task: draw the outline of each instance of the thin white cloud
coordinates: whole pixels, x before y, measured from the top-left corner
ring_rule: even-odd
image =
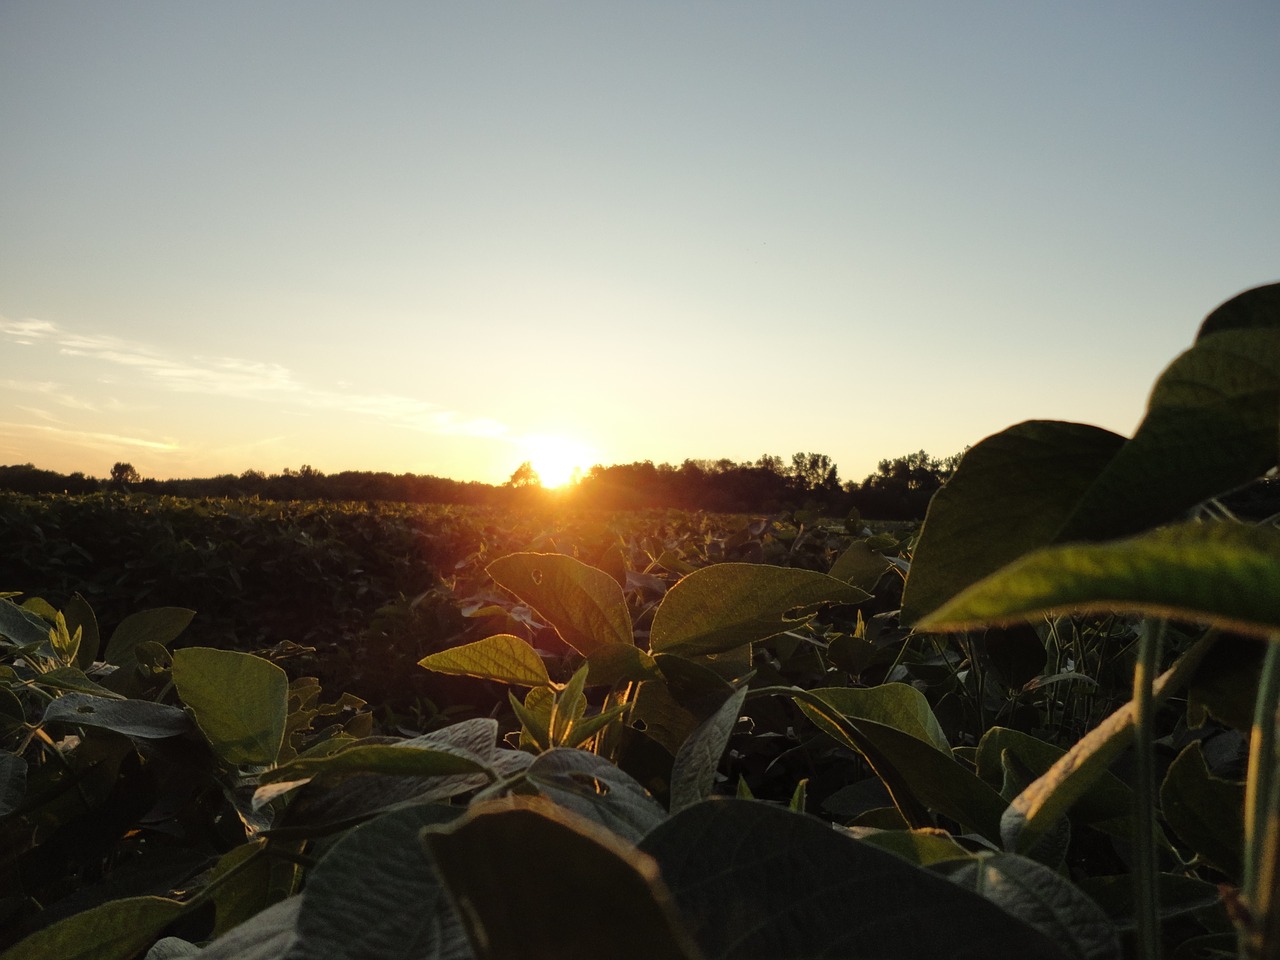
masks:
[[[397,394],[369,394],[307,387],[282,365],[229,357],[194,357],[185,363],[144,344],[109,335],[89,335],[66,330],[50,322],[32,319],[14,321],[0,317],[0,334],[22,345],[43,344],[56,348],[63,355],[83,357],[128,369],[131,376],[141,376],[170,391],[286,403],[303,411],[318,409],[347,412],[429,433],[457,436],[498,437],[508,434],[508,426],[488,418],[469,418],[429,401]],[[57,384],[38,384],[38,392],[54,394]],[[99,377],[99,382],[112,382],[109,375]]]
[[[2,379],[0,383],[0,389],[23,393],[31,393],[41,395],[62,406],[82,410],[97,410],[96,405],[70,394],[64,385],[51,381],[37,381]]]
[[[0,422],[0,433],[19,439],[35,434],[82,446],[107,450],[115,449],[122,446],[160,452],[172,452],[181,449],[179,444],[171,440],[158,441],[110,433],[67,429],[49,425]]]

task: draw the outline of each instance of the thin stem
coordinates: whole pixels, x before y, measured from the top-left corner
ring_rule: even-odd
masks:
[[[1146,960],[1159,960],[1161,951],[1154,807],[1155,803],[1154,721],[1155,703],[1153,683],[1158,670],[1166,623],[1162,618],[1154,623],[1144,622],[1139,630],[1138,657],[1134,678],[1136,777],[1134,824],[1134,875],[1137,935],[1141,956]]]
[[[1247,928],[1240,931],[1239,944],[1240,956],[1252,960],[1271,960],[1280,955],[1272,913],[1276,910],[1277,861],[1280,857],[1280,778],[1277,774],[1277,714],[1280,709],[1280,633],[1269,638],[1260,677],[1251,737],[1245,801],[1243,898],[1250,922]]]

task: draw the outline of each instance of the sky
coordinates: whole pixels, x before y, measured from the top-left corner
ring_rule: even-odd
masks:
[[[573,465],[827,453],[847,480],[861,480],[882,460],[922,449],[944,457],[1026,418],[1083,421],[1132,435],[1156,376],[1189,344],[1206,312],[1239,291],[1280,278],[1280,6],[1272,0],[1133,2],[670,2],[220,1],[216,3],[0,0],[0,462],[104,477],[118,460],[158,479],[292,468],[390,470],[501,484],[526,459],[552,476]]]

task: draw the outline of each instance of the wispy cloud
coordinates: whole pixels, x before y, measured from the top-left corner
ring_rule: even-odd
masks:
[[[490,418],[470,418],[432,402],[398,394],[358,392],[311,387],[297,379],[289,369],[281,365],[230,357],[193,357],[184,361],[146,344],[108,335],[85,334],[66,330],[53,323],[36,319],[12,320],[0,317],[0,335],[23,345],[44,344],[67,356],[83,357],[128,370],[131,377],[142,377],[165,390],[274,402],[305,410],[341,411],[396,424],[427,433],[460,436],[497,437],[508,435],[509,427]],[[59,384],[41,381],[0,381],[0,386],[61,397]],[[79,406],[84,401],[58,400],[66,406]],[[98,379],[113,383],[109,376]]]
[[[37,394],[65,407],[82,410],[97,410],[96,405],[72,395],[64,385],[53,381],[39,381],[0,379],[0,389],[22,393]]]
[[[172,440],[153,440],[104,432],[83,431],[42,424],[0,422],[0,433],[15,438],[28,438],[35,435],[51,438],[64,442],[96,449],[113,450],[124,447],[160,452],[173,452],[180,449],[180,445]]]

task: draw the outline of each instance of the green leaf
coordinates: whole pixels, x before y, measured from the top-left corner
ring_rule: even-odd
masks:
[[[868,591],[873,590],[879,579],[891,565],[890,561],[881,553],[871,548],[866,539],[853,541],[833,563],[828,573],[832,577]]]
[[[478,960],[495,960],[518,957],[608,957],[612,960],[695,960],[697,950],[674,908],[652,859],[597,825],[544,801],[509,798],[477,806],[455,826],[428,829],[422,837],[455,903],[467,905],[460,913]]]
[[[500,634],[431,654],[419,661],[419,666],[440,673],[475,677],[525,687],[550,686],[551,682],[543,660],[527,641],[510,634]]]
[[[197,724],[219,757],[227,763],[235,765],[269,765],[277,759],[283,741],[288,709],[288,677],[282,669],[269,661],[250,654],[202,647],[190,647],[177,650],[173,656],[172,677],[179,696],[191,711]],[[113,634],[111,650],[116,648]]]
[[[1278,462],[1277,439],[1280,434],[1280,329],[1229,329],[1204,337],[1172,363],[1155,384],[1145,417],[1135,434],[1094,482],[1056,537],[1059,542],[1127,536],[1177,517],[1195,504],[1255,480]]]
[[[294,960],[379,960],[426,957],[469,960],[473,955],[441,880],[418,839],[423,828],[450,823],[463,813],[463,808],[434,805],[420,805],[388,813],[351,830],[330,849],[308,877],[296,925],[298,940],[287,955]]]
[[[81,632],[81,640],[74,665],[83,670],[89,668],[97,658],[100,647],[100,635],[96,618],[90,605],[77,593],[67,604],[64,611],[68,628],[73,635],[78,628]]]
[[[24,609],[20,606],[7,599],[0,599],[0,636],[19,646],[32,646],[47,645],[49,636],[49,624],[39,616]]]
[[[707,960],[744,960],[767,957],[790,958],[855,957],[900,960],[964,955],[992,960],[1059,960],[1066,955],[1044,936],[983,898],[883,850],[840,834],[823,821],[755,801],[719,799],[689,807],[650,832],[639,848],[657,860],[665,880]]]
[[[131,960],[154,941],[160,932],[183,913],[185,906],[175,900],[146,896],[115,900],[73,915],[31,935],[4,953],[2,960],[48,960],[55,957],[59,960]]]
[[[918,623],[920,630],[957,631],[995,624],[1015,623],[1030,617],[1075,611],[1131,613],[1210,623],[1235,631],[1266,637],[1280,631],[1280,529],[1229,522],[1209,522],[1163,528],[1133,539],[1101,544],[1070,544],[1037,550],[970,587]]]
[[[55,611],[54,625],[50,632],[50,642],[58,659],[69,665],[75,662],[80,647],[81,637],[79,633],[74,633],[68,629],[67,623],[63,613]]]
[[[112,699],[123,699],[122,695],[106,688],[89,679],[79,668],[71,666],[60,666],[32,679],[37,686],[59,690],[90,694],[98,697]]]
[[[49,703],[44,714],[44,722],[57,721],[78,725],[110,730],[132,737],[147,739],[160,739],[181,735],[193,728],[192,720],[183,709],[174,706],[146,701],[111,699],[71,692]]]
[[[719,653],[778,635],[807,621],[818,606],[830,603],[858,603],[870,598],[866,592],[827,575],[808,570],[744,563],[719,563],[699,569],[680,580],[667,592],[654,616],[650,635],[651,651],[686,655]]]
[[[638,682],[656,678],[658,673],[654,659],[648,654],[632,644],[609,644],[595,649],[587,658],[590,669],[589,683],[594,686],[615,686],[623,683]]]
[[[720,761],[739,718],[748,691],[745,687],[734,692],[714,714],[700,724],[683,743],[676,755],[671,777],[670,807],[672,814],[692,805],[711,795]]]
[[[535,687],[530,689],[522,703],[512,692],[508,690],[508,699],[513,711],[522,726],[521,737],[521,745],[531,744],[541,751],[551,748],[550,725],[553,710],[555,706],[555,693],[548,687]]]
[[[1186,876],[1162,873],[1157,875],[1159,912],[1162,919],[1169,919],[1215,906],[1222,900],[1218,885]],[[1121,875],[1082,877],[1078,882],[1079,888],[1093,899],[1121,930],[1134,929],[1135,900],[1133,875],[1127,873]]]
[[[1205,861],[1238,883],[1243,871],[1244,804],[1245,792],[1244,784],[1219,778],[1210,773],[1199,740],[1185,747],[1169,768],[1160,790],[1161,810],[1166,821],[1177,836]]]
[[[535,609],[556,631],[567,644],[585,656],[606,644],[633,644],[631,618],[622,589],[607,573],[568,556],[559,554],[517,553],[495,560],[485,569],[495,581]]]
[[[21,757],[8,751],[0,751],[0,819],[19,807],[26,794],[27,764]]]
[[[1091,425],[1054,421],[1026,421],[985,439],[966,452],[954,475],[931,499],[904,588],[901,617],[904,624],[913,624],[965,588],[1014,561],[1026,552],[1049,544],[1088,488],[1125,442],[1121,436]]]
[[[1011,852],[1024,852],[1032,848],[1056,822],[1104,776],[1109,765],[1132,741],[1136,707],[1131,700],[1110,715],[1078,741],[1011,802],[1001,817],[1000,833],[1005,849]],[[1186,684],[1200,663],[1216,642],[1216,634],[1210,630],[1153,683],[1153,700],[1158,706]]]
[[[964,888],[978,893],[1038,930],[1074,960],[1120,960],[1122,953],[1120,936],[1116,927],[1097,904],[1058,873],[1037,862],[1011,854],[990,854],[963,861],[945,862],[936,869]]]
[[[105,660],[119,666],[129,665],[135,647],[144,642],[154,642],[166,647],[183,632],[195,615],[193,610],[175,607],[161,607],[138,612],[128,616],[118,624],[107,643]]]
[[[822,710],[803,699],[796,699],[800,708],[817,726],[845,745],[860,752],[885,785],[905,820],[914,827],[931,825],[918,813],[921,807],[934,810],[968,826],[994,842],[1000,836],[1000,819],[1006,803],[996,791],[932,743],[896,727],[862,718],[834,717],[824,711],[839,712],[823,702]]]
[[[927,866],[945,861],[970,859],[973,855],[944,832],[932,829],[916,830],[891,830],[872,828],[849,828],[848,832],[860,842],[872,845],[900,857],[917,866]]]
[[[991,785],[998,785],[1004,782],[1007,758],[1011,757],[1034,778],[1042,777],[1065,755],[1065,750],[1019,731],[997,726],[988,729],[979,743],[975,758],[978,775]],[[1132,808],[1133,794],[1129,786],[1108,770],[1103,770],[1074,803],[1071,810],[1072,816],[1084,823],[1100,823],[1128,816]],[[1004,794],[1011,801],[1013,795]]]
[[[574,723],[584,715],[587,704],[583,690],[590,667],[583,663],[556,695],[552,708],[548,725],[549,737],[552,745],[559,746],[564,744]]]
[[[950,758],[952,749],[924,694],[909,684],[895,682],[867,688],[836,687],[812,689],[810,694],[819,698],[851,720],[869,720],[895,728],[933,746]]]
[[[1213,334],[1230,329],[1280,329],[1280,282],[1253,288],[1245,291],[1229,299],[1212,311],[1203,322],[1197,334],[1197,342]]]
[[[607,760],[584,750],[558,748],[540,754],[526,770],[526,780],[555,803],[605,827],[626,840],[636,841],[665,818],[666,811],[641,784]]]
[[[392,744],[369,744],[352,746],[338,752],[322,756],[301,756],[260,776],[260,783],[265,784],[311,777],[321,774],[352,773],[359,772],[401,776],[434,777],[490,773],[488,766],[472,754],[459,748],[443,745],[433,748],[413,746],[409,740]]]

